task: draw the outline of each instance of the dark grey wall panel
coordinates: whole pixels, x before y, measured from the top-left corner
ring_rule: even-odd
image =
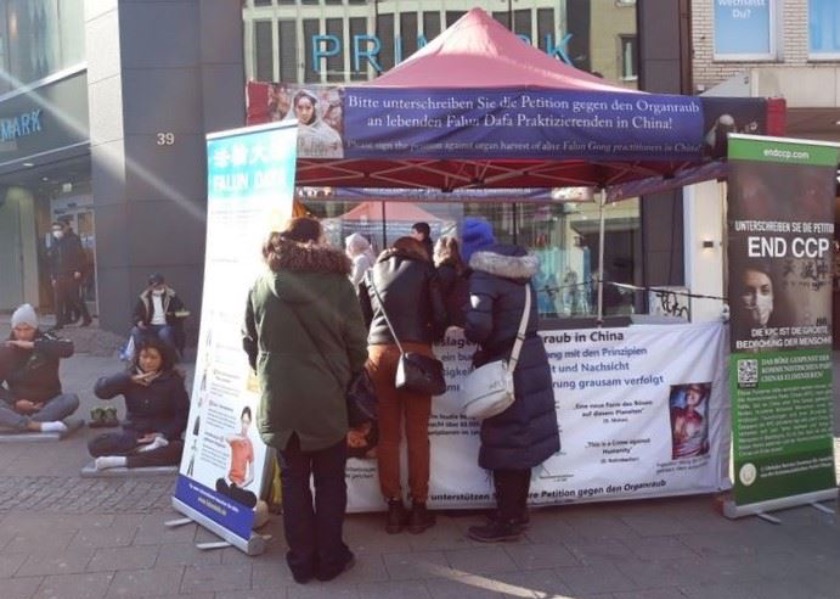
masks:
[[[133,227],[126,204],[117,204],[103,205],[97,204],[95,208],[97,253],[97,269],[115,269],[124,268],[131,260],[130,246],[128,242],[129,233]],[[107,295],[113,290],[106,287],[99,290]],[[100,304],[108,302],[102,302],[100,297]]]
[[[194,66],[198,63],[200,53],[199,40],[200,18],[196,0],[176,2],[121,1],[119,10],[121,63],[123,69],[140,68],[166,68]]]
[[[681,94],[690,86],[685,75],[684,57],[690,37],[686,28],[688,5],[686,0],[638,0],[637,13],[639,34],[640,72],[640,88],[648,92]],[[678,190],[674,192],[644,197],[641,204],[644,271],[644,285],[683,285],[685,280],[684,265],[684,240],[682,192]]]
[[[233,128],[241,127],[245,125],[246,112],[244,70],[241,63],[236,65],[214,64],[202,67],[203,111],[206,132],[210,132]],[[224,93],[218,92],[225,89]]]
[[[126,134],[167,132],[182,133],[200,133],[203,129],[201,73],[197,68],[179,68],[177,69],[138,69],[132,71],[130,77],[125,77],[123,84],[124,103],[124,129]]]
[[[159,199],[176,199],[183,200],[202,214],[205,210],[205,194],[206,182],[203,175],[205,171],[205,143],[202,135],[176,135],[174,144],[170,146],[157,146],[157,136],[153,135],[133,135],[125,138],[126,160],[126,187],[128,196],[131,201],[141,201]]]
[[[143,198],[133,198],[128,204],[128,217],[131,225],[130,232],[125,240],[132,258],[131,266],[144,268],[169,267],[203,264],[204,254],[205,219],[184,209],[183,205],[171,200]]]

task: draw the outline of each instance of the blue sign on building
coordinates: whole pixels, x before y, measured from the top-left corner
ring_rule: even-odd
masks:
[[[772,17],[774,0],[714,0],[714,48],[716,57],[773,57]]]

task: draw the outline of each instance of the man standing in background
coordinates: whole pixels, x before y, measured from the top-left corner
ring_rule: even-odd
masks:
[[[67,223],[55,220],[52,224],[52,242],[47,255],[50,268],[51,280],[54,292],[56,321],[55,329],[60,329],[69,323],[69,314],[75,312],[83,317],[82,326],[90,325],[91,319],[85,303],[81,299],[79,288],[85,267],[86,257],[79,238],[69,227]]]

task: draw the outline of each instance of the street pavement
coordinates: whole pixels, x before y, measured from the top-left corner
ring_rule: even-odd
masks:
[[[81,479],[78,471],[89,462],[84,443],[101,431],[84,428],[60,443],[0,443],[0,599],[122,599],[126,598],[261,599],[320,597],[340,598],[463,599],[491,597],[603,599],[738,598],[840,598],[840,540],[837,517],[806,506],[773,513],[783,521],[778,526],[753,517],[730,522],[718,513],[718,497],[707,495],[654,500],[605,503],[534,510],[528,536],[520,542],[486,546],[466,539],[466,528],[481,521],[477,513],[449,512],[438,515],[437,526],[420,535],[386,535],[381,514],[349,515],[345,537],[357,557],[357,566],[332,582],[296,585],[285,566],[282,524],[276,515],[260,532],[271,536],[266,553],[252,558],[233,548],[201,551],[194,544],[218,539],[199,525],[166,528],[165,522],[181,516],[169,506],[175,477]],[[65,388],[80,393],[83,417],[99,402],[90,392],[97,377],[123,368],[114,355],[77,354],[61,364]],[[67,329],[67,336],[95,334]],[[0,322],[0,336],[9,330]]]

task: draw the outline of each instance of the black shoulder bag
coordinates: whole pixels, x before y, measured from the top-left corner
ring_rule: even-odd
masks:
[[[382,297],[373,281],[372,271],[370,269],[366,275],[367,284],[374,292],[387,325],[396,344],[401,354],[398,362],[395,380],[395,387],[419,394],[437,396],[446,392],[446,384],[443,372],[443,363],[435,358],[414,352],[405,352],[387,314]]]

